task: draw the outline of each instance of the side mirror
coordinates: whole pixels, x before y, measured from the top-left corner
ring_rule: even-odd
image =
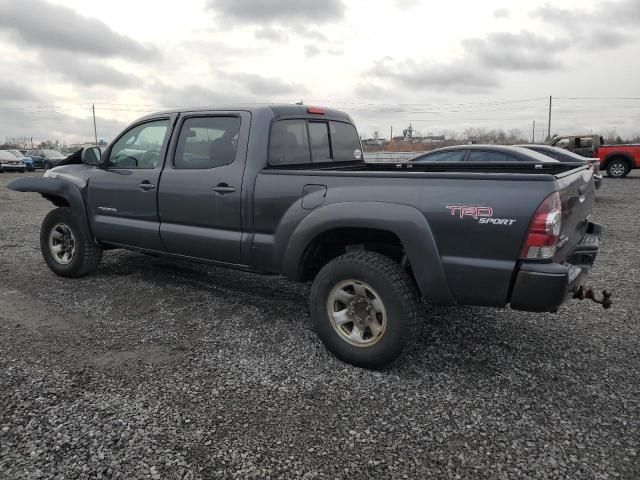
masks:
[[[96,166],[100,165],[101,161],[101,150],[97,147],[90,147],[84,149],[81,154],[81,160],[83,164],[92,166]]]

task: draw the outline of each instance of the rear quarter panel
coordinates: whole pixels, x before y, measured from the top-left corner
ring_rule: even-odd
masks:
[[[601,164],[601,168],[606,168],[609,159],[617,155],[622,155],[630,161],[632,168],[640,168],[640,145],[607,145],[599,147],[598,154]]]
[[[393,231],[402,240],[412,244],[408,252],[412,266],[430,265],[425,273],[446,286],[451,301],[447,301],[445,294],[438,294],[436,303],[452,303],[503,306],[507,303],[512,276],[523,240],[534,212],[543,199],[557,188],[555,178],[548,175],[529,175],[530,180],[524,180],[522,175],[427,174],[369,175],[364,172],[345,172],[330,175],[319,173],[272,174],[263,172],[256,177],[254,196],[254,235],[249,263],[261,270],[281,272],[286,259],[288,243],[302,223],[308,229],[309,221],[303,222],[306,217],[330,206],[340,204],[340,216],[344,220],[346,211],[352,210],[353,224],[360,222],[363,210],[354,205],[367,202],[366,216],[375,215],[376,228]],[[304,185],[323,185],[327,187],[326,199],[316,209],[306,209],[301,205]],[[455,207],[489,207],[495,223],[488,222],[479,216],[461,215]],[[382,208],[382,204],[400,205],[416,210],[428,228],[423,228],[408,210],[391,210]],[[417,223],[410,238],[402,230],[407,222]],[[392,211],[406,216],[404,223],[390,216]],[[429,292],[422,289],[423,295],[430,299]],[[412,247],[423,244],[422,251]],[[381,208],[370,207],[377,201]],[[433,249],[430,241],[433,236]]]
[[[536,180],[510,180],[511,175],[504,175],[498,179],[482,179],[481,175],[472,179],[454,180],[429,179],[425,181],[420,203],[420,209],[427,219],[435,236],[443,266],[452,295],[461,304],[502,306],[507,303],[512,278],[520,250],[534,212],[545,197],[556,189],[555,179],[549,175],[538,176]],[[477,211],[477,219],[473,214],[473,207],[484,207]],[[461,209],[450,207],[467,207],[467,215]],[[489,208],[492,216],[482,217],[489,213]]]

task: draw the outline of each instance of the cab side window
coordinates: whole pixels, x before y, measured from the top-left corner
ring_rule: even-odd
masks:
[[[207,169],[219,167],[233,163],[236,155],[241,122],[240,117],[226,116],[217,117],[196,117],[186,119],[181,128],[175,154],[174,165],[175,169]]]
[[[169,119],[153,121],[135,126],[118,139],[111,149],[108,166],[111,168],[132,169],[153,169],[158,167],[161,162],[160,153],[166,137],[169,123]]]
[[[593,146],[593,141],[592,137],[576,137],[575,140],[575,148],[592,148]]]
[[[432,154],[428,154],[424,156],[418,157],[411,161],[415,163],[440,162],[461,162],[464,158],[465,152],[458,150],[454,150],[450,151],[445,151]]]
[[[472,162],[511,162],[518,159],[506,154],[490,151],[483,151],[480,150],[476,151],[470,151],[467,161]]]

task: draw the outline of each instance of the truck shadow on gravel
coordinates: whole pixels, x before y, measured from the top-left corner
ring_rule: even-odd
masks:
[[[543,316],[514,311],[477,307],[435,307],[426,305],[424,325],[415,347],[386,370],[402,375],[413,376],[426,370],[434,373],[453,372],[491,376],[498,372],[512,369],[514,365],[522,362],[539,363],[539,355],[544,355],[546,361],[563,358],[569,348],[566,327],[563,331],[549,315]],[[274,331],[285,331],[292,322],[303,322],[305,330],[312,330],[308,301],[310,285],[291,282],[279,276],[266,276],[133,253],[129,252],[118,252],[117,257],[100,268],[98,275],[108,277],[142,276],[146,281],[177,292],[192,291],[230,301],[241,298],[243,304],[251,306],[265,315],[259,322],[268,322]],[[313,349],[300,344],[308,340],[301,338],[291,340],[300,350]],[[276,349],[270,339],[264,339],[264,349]],[[580,343],[574,339],[570,349],[580,348]],[[169,303],[178,300],[170,293],[167,299]],[[246,328],[252,328],[253,319],[247,319]],[[289,335],[300,335],[294,331]]]
[[[260,308],[274,304],[274,300],[286,302],[293,306],[308,308],[307,298],[309,294],[310,285],[291,282],[280,276],[265,276],[237,270],[230,270],[225,268],[205,265],[129,252],[119,252],[117,260],[101,267],[98,275],[105,276],[153,275],[150,281],[164,285],[169,285],[194,288],[203,291],[208,291],[218,296],[226,291],[230,294],[236,295],[241,294],[253,305]]]

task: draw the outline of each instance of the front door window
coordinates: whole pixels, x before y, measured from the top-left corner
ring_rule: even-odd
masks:
[[[164,140],[168,130],[169,120],[164,119],[150,122],[135,126],[123,135],[112,147],[109,159],[109,168],[130,169],[154,169],[160,164],[160,154]]]

